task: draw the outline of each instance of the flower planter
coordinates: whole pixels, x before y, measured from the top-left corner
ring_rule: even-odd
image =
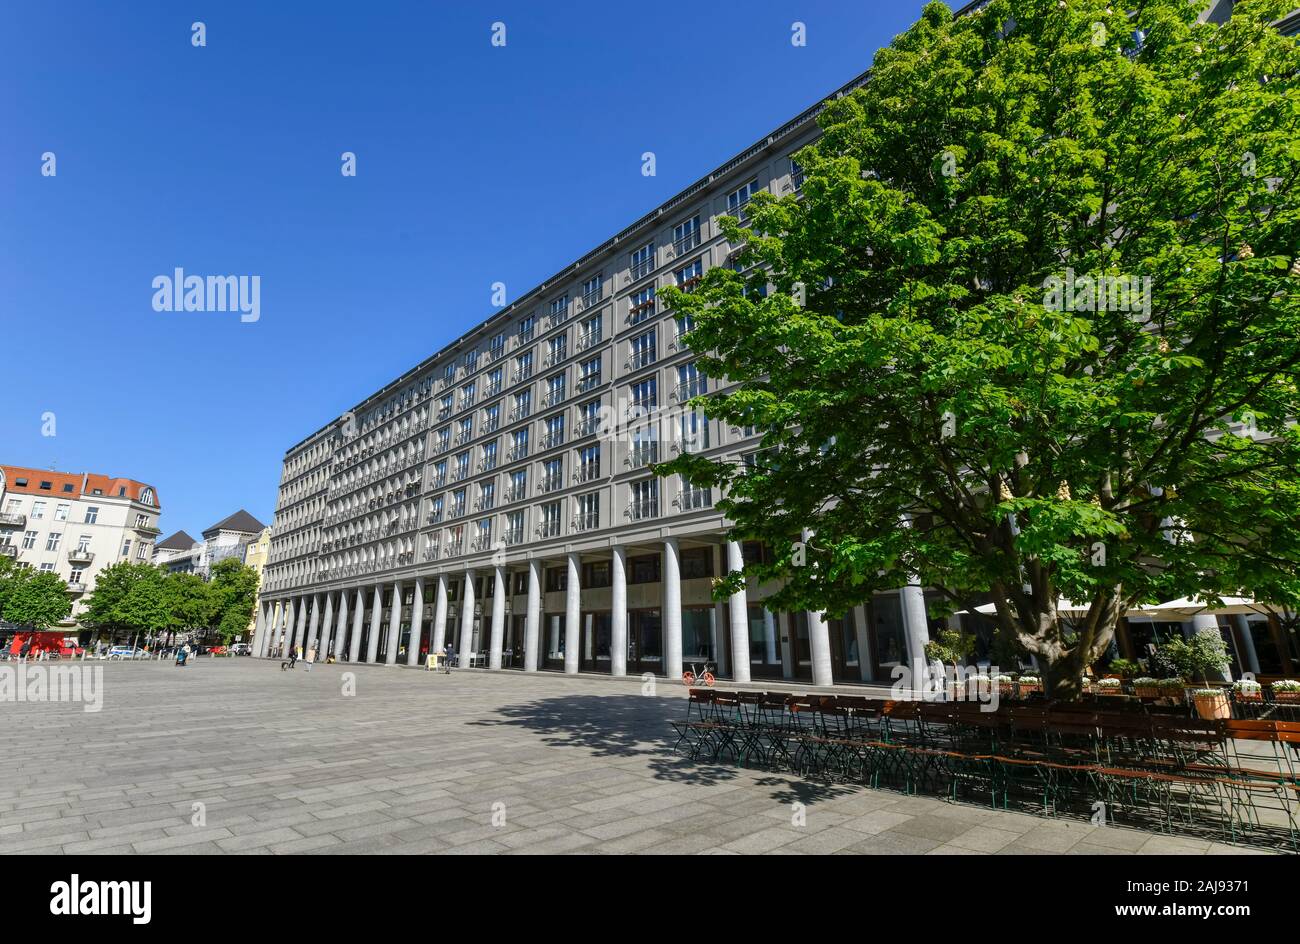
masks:
[[[1274,699],[1277,703],[1288,704],[1300,704],[1300,692],[1294,691],[1274,691]]]
[[[1026,697],[1032,694],[1041,694],[1043,690],[1041,683],[1018,683],[1017,687],[1020,697]]]
[[[1193,695],[1193,701],[1198,715],[1204,720],[1212,720],[1227,719],[1231,717],[1231,707],[1226,692],[1218,691],[1211,694],[1198,692]]]
[[[1144,699],[1155,699],[1161,696],[1160,688],[1157,682],[1144,682],[1134,681],[1134,694],[1138,697]]]

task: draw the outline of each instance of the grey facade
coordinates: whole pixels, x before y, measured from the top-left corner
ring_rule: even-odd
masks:
[[[677,675],[707,660],[722,676],[803,678],[821,683],[888,678],[889,667],[916,657],[927,636],[920,587],[905,588],[835,621],[816,613],[770,613],[762,605],[771,588],[752,586],[721,605],[710,598],[711,580],[762,549],[729,544],[713,495],[675,477],[658,479],[646,467],[683,449],[742,458],[758,446],[752,431],[725,427],[683,407],[692,396],[718,387],[695,367],[680,325],[655,298],[666,284],[689,286],[712,266],[731,265],[733,251],[717,225],[718,216],[739,214],[755,191],[794,194],[802,183],[791,156],[819,133],[809,109],[286,452],[272,544],[258,615],[258,653],[282,652],[292,645],[342,659],[418,663],[426,651],[455,650],[463,662],[508,668]],[[843,95],[865,81],[865,73],[836,93]]]

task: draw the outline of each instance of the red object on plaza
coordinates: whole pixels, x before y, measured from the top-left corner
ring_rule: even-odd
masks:
[[[56,653],[61,657],[68,658],[83,655],[84,649],[78,645],[76,636],[68,636],[56,631],[37,631],[35,632],[19,632],[14,635],[9,650],[12,655],[20,655],[22,647],[27,640],[31,641],[28,657],[35,657],[41,651]]]

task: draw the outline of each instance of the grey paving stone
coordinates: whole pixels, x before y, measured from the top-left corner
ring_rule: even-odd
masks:
[[[1133,830],[1049,821],[1037,816],[853,786],[817,784],[792,776],[717,764],[698,765],[672,754],[668,720],[682,715],[684,688],[661,683],[655,696],[641,695],[639,680],[475,672],[438,676],[402,668],[318,665],[309,673],[281,673],[274,661],[201,659],[181,675],[166,663],[106,664],[104,710],[86,714],[74,705],[13,705],[0,732],[0,853],[152,854],[590,854],[870,854],[1238,852],[1236,846],[1181,841]],[[355,672],[356,696],[341,695],[340,675]],[[206,827],[191,826],[192,804],[206,805]],[[498,829],[490,821],[494,802],[505,804],[506,824]],[[804,826],[792,825],[795,801],[803,804]]]

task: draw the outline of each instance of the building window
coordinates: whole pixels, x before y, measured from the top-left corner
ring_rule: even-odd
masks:
[[[563,461],[561,457],[543,462],[542,467],[541,489],[545,492],[555,491],[563,487]]]
[[[746,209],[753,195],[759,191],[758,181],[756,177],[727,195],[727,214],[736,217],[743,223],[749,221]]]
[[[583,564],[582,583],[583,588],[602,588],[611,586],[611,561],[604,560],[586,562]]]
[[[654,270],[654,243],[651,242],[632,252],[630,260],[631,278],[635,280],[643,277]]]
[[[88,523],[93,524],[97,523],[97,519],[99,510],[98,506],[91,506],[87,508],[85,515],[84,523]]]
[[[693,292],[702,279],[702,259],[698,258],[690,263],[674,271],[674,278],[678,288],[687,293]]]
[[[567,567],[554,567],[546,569],[545,578],[545,586],[546,592],[561,592],[567,589]]]
[[[59,521],[67,521],[70,508],[69,503],[60,503],[56,505],[54,516],[54,520]]]
[[[505,519],[506,526],[504,540],[507,545],[514,545],[522,543],[524,528],[524,511],[508,512]]]
[[[676,225],[673,230],[673,246],[675,254],[680,255],[689,251],[700,244],[700,217],[697,215]]]
[[[713,573],[714,553],[712,548],[708,547],[686,548],[681,551],[680,563],[681,579],[692,579],[712,577]]]
[[[22,549],[32,549],[35,545],[38,535],[38,531],[25,531],[21,545]]]
[[[712,507],[711,488],[703,486],[696,486],[683,475],[680,479],[680,505],[683,510],[692,510]]]
[[[576,505],[575,526],[577,530],[583,531],[596,530],[599,526],[599,492],[593,492],[577,496]]]
[[[642,520],[658,517],[658,478],[639,481],[631,483],[630,492],[631,492],[630,515],[633,520]]]
[[[542,505],[540,509],[541,521],[539,528],[539,534],[543,537],[554,537],[559,536],[561,523],[561,501],[556,501]]]
[[[657,378],[651,377],[645,380],[632,384],[629,388],[631,402],[628,416],[635,417],[646,415],[657,409]]]
[[[132,541],[129,539],[124,540],[121,555],[125,557],[129,556],[131,548]]]
[[[61,533],[51,532],[47,537],[46,551],[57,551],[62,537]]]
[[[565,320],[568,315],[569,297],[567,293],[551,301],[550,306],[550,316],[551,324],[557,324]]]
[[[590,307],[599,303],[601,299],[603,288],[603,279],[601,274],[597,274],[583,283],[582,295],[584,307]]]
[[[641,323],[654,316],[656,308],[654,286],[648,286],[633,293],[629,298],[629,307],[628,322],[633,325]]]
[[[536,314],[531,314],[520,322],[518,330],[518,343],[521,344],[532,340],[536,326]]]
[[[46,503],[45,501],[33,501],[32,510],[30,517],[34,520],[44,518]]]
[[[656,329],[651,329],[631,339],[630,345],[629,368],[634,370],[642,368],[654,363],[657,358],[656,349]]]
[[[692,410],[681,414],[678,419],[679,433],[679,441],[683,452],[690,453],[698,452],[710,448],[709,420],[697,411]]]
[[[638,584],[658,582],[661,578],[661,561],[659,553],[649,555],[641,555],[628,558],[628,584]]]

